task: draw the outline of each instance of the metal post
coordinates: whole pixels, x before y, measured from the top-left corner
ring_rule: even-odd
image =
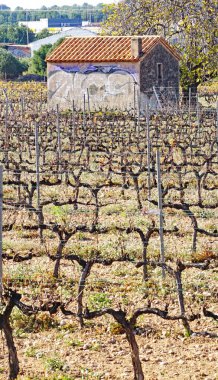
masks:
[[[189,126],[191,122],[191,97],[192,95],[191,90],[191,86],[189,89],[189,97],[188,108],[189,122]]]
[[[134,81],[133,83],[134,87],[134,91],[133,96],[134,96],[133,100],[134,104],[133,103],[134,108],[133,111],[134,123],[135,133],[137,130],[138,117],[137,113],[138,105],[138,100],[137,96],[138,96],[136,87],[137,83]]]
[[[3,200],[3,166],[0,166],[0,298],[2,297],[3,289],[3,269],[2,252],[2,218]]]
[[[146,117],[147,135],[147,162],[148,180],[148,199],[150,202],[151,194],[151,188],[150,165],[150,156],[151,152],[150,135],[150,122],[149,118],[150,118],[149,112],[148,101],[146,98]]]
[[[90,99],[89,90],[87,87],[87,97],[88,111],[90,115]]]
[[[134,88],[134,94],[133,92],[134,96],[134,100],[133,98],[134,106],[134,121],[136,117],[136,82],[135,81],[133,82]]]
[[[86,105],[86,96],[84,93],[83,102],[83,128],[85,131],[85,125],[86,117],[85,119]]]
[[[73,107],[72,121],[72,125],[73,129],[72,127],[73,141],[73,154],[75,159],[75,148],[76,150],[75,145],[75,103],[73,99],[73,104],[72,108]]]
[[[35,129],[35,141],[36,161],[36,181],[37,201],[37,209],[39,228],[39,232],[40,242],[43,243],[43,230],[42,226],[44,222],[43,218],[42,209],[40,202],[40,158],[39,139],[39,127],[37,123],[36,122]]]
[[[40,207],[40,175],[39,170],[40,172],[39,161],[40,156],[39,147],[38,139],[39,131],[39,127],[37,123],[35,125],[35,142],[36,160],[36,182],[37,200],[37,208],[39,213]]]
[[[156,97],[159,108],[162,112],[163,109],[162,108],[161,101],[160,100],[157,92],[155,86],[153,86],[153,89],[155,96]]]
[[[59,111],[59,107],[57,103],[57,125],[56,123],[57,131],[57,143],[58,147],[57,151],[58,161],[58,175],[59,177],[59,173],[61,169],[61,143],[60,128]]]
[[[21,100],[21,111],[22,119],[23,121],[24,111],[24,98],[22,95]]]
[[[159,218],[159,225],[160,245],[160,252],[161,262],[164,263],[165,263],[164,247],[163,228],[164,219],[163,217],[162,200],[162,196],[161,179],[160,160],[160,156],[159,149],[157,149],[156,156],[157,167],[157,171],[158,191],[158,198]],[[163,267],[162,268],[162,274],[163,280],[165,277],[165,271]]]
[[[176,115],[178,112],[178,108],[179,104],[176,92],[175,91],[175,95],[176,107]]]
[[[8,144],[9,146],[8,139],[8,120],[9,106],[9,102],[7,97],[6,96],[6,101],[5,118],[5,155],[4,153],[5,159],[5,165],[8,170]]]
[[[27,10],[26,12],[26,22],[27,28],[26,26],[26,31],[27,45],[29,45],[29,32],[28,23]]]
[[[197,124],[197,128],[198,128],[197,130],[198,134],[198,138],[200,138],[200,108],[199,103],[198,94],[196,94],[196,108]]]
[[[138,132],[138,137],[140,137],[140,128],[141,130],[140,126],[140,122],[141,108],[141,102],[140,89],[138,89],[138,129],[137,134]]]
[[[216,134],[217,146],[218,144],[218,100],[216,103]]]

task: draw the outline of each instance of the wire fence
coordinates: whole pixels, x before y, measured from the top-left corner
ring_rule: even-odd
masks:
[[[158,200],[162,202],[164,217],[172,216],[176,210],[182,211],[191,219],[212,214],[217,206],[215,198],[215,175],[217,167],[217,116],[215,110],[202,110],[200,125],[196,116],[190,121],[187,114],[176,114],[170,117],[162,112],[134,118],[129,112],[124,115],[87,114],[79,113],[74,110],[66,113],[61,111],[43,112],[35,119],[35,114],[23,119],[22,108],[15,113],[8,110],[4,104],[5,110],[0,142],[1,161],[4,166],[4,189],[3,206],[5,211],[22,210],[33,215],[34,229],[41,229],[41,240],[44,230],[54,228],[50,207],[68,207],[67,216],[72,225],[77,221],[78,209],[88,227],[87,234],[90,228],[96,229],[106,208],[114,206],[123,208],[125,194],[133,198],[133,205],[125,210],[128,218],[141,213],[144,207],[150,215],[158,208]],[[157,178],[158,170],[156,156],[157,149],[160,153],[160,164],[161,180]],[[204,235],[216,238],[216,233],[202,229]],[[115,199],[108,199],[107,193],[114,189]],[[196,251],[196,244],[194,240],[192,249]],[[120,191],[124,199],[119,199]],[[207,202],[210,193],[211,203]],[[64,192],[59,194],[59,187]],[[191,188],[194,191],[190,198]],[[195,214],[191,211],[195,207]]]
[[[0,105],[0,279],[1,292],[28,317],[44,311],[53,315],[62,312],[65,318],[77,317],[81,326],[90,315],[87,309],[101,310],[110,307],[123,307],[130,304],[142,308],[146,298],[163,303],[179,300],[179,317],[191,333],[185,307],[195,302],[195,306],[201,307],[206,301],[214,304],[217,294],[212,277],[217,265],[217,215],[218,123],[216,108],[174,109],[153,109],[147,104],[144,114],[127,110],[123,113],[112,110],[107,112],[92,112],[87,109],[61,111],[59,107],[48,112],[43,92],[34,100],[34,92],[30,91],[29,102],[18,94],[16,99],[7,92],[2,94]],[[192,277],[185,272],[192,267]],[[148,304],[147,312],[154,313]],[[195,297],[197,291],[202,298]],[[207,268],[212,268],[208,275]]]
[[[99,224],[105,208],[115,206],[125,210],[127,217],[126,227],[134,215],[143,216],[159,215],[161,219],[159,233],[163,230],[163,218],[171,217],[179,210],[179,219],[181,212],[190,218],[193,228],[192,252],[197,250],[197,235],[207,236],[209,241],[217,237],[217,233],[198,226],[197,218],[201,219],[211,217],[214,224],[217,204],[214,193],[216,189],[215,178],[217,167],[217,109],[199,108],[190,98],[188,110],[174,109],[174,113],[169,114],[169,109],[155,111],[147,104],[144,115],[134,115],[130,109],[123,113],[112,112],[104,113],[87,113],[85,109],[79,112],[74,109],[62,112],[57,108],[51,112],[47,111],[43,90],[35,101],[34,91],[29,91],[29,102],[24,100],[24,96],[3,90],[1,102],[1,127],[0,150],[1,159],[4,169],[4,186],[3,209],[7,216],[15,210],[18,214],[24,211],[32,218],[31,227],[40,230],[41,242],[45,229],[52,230],[58,218],[51,214],[51,207],[68,208],[65,217],[71,220],[70,229],[75,225],[78,214],[82,215],[86,226],[85,233],[90,233],[90,228],[94,231]],[[124,204],[125,196],[129,196],[134,200],[129,209]],[[111,187],[114,191],[115,199],[107,199]],[[160,155],[160,164],[158,169],[156,154],[157,150]],[[17,222],[13,222],[4,228],[15,228]],[[59,236],[59,243],[69,243]],[[197,108],[193,110],[189,107],[193,102]],[[48,189],[53,189],[53,194],[49,194]],[[64,192],[59,194],[59,187]],[[205,202],[211,198],[211,203]],[[119,193],[123,194],[121,199]]]

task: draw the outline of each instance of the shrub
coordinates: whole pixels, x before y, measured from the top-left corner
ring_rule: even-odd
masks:
[[[24,65],[10,53],[4,49],[0,47],[0,78],[3,79],[14,79],[18,77],[24,70],[25,72],[25,65]]]

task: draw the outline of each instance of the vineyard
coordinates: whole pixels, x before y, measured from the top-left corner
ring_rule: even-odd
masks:
[[[157,380],[162,379],[216,379],[218,325],[217,296],[217,243],[218,239],[217,212],[218,127],[216,109],[200,107],[188,112],[152,112],[147,108],[145,115],[140,117],[131,113],[74,111],[47,111],[46,90],[42,85],[19,85],[15,87],[10,85],[0,88],[0,157],[3,168],[3,198],[1,202],[3,217],[3,285],[0,309],[1,346],[0,363],[0,379],[70,380],[113,379]]]

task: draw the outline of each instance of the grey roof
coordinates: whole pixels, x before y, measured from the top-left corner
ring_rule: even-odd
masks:
[[[28,45],[31,49],[32,56],[34,51],[39,49],[42,46],[48,44],[53,44],[61,38],[69,36],[76,37],[94,36],[98,35],[94,32],[84,29],[77,27],[73,27],[71,28],[66,30],[52,35],[48,37],[32,42]]]

